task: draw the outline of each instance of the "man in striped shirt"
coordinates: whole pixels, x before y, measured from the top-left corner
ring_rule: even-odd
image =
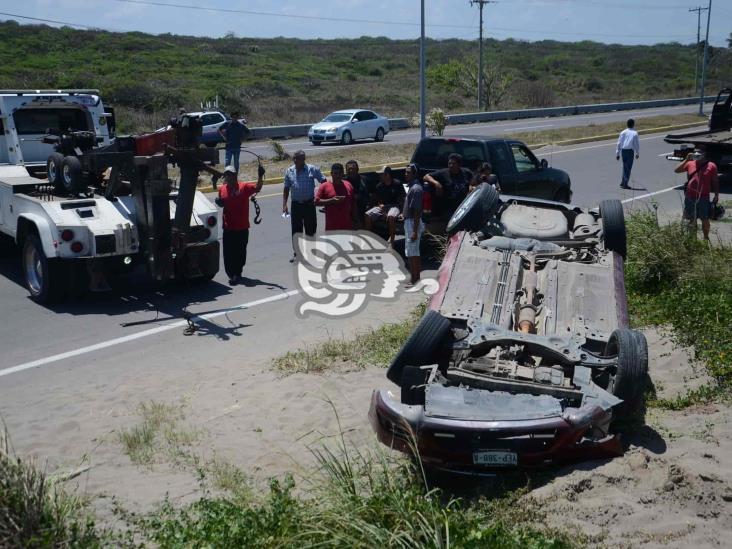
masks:
[[[316,208],[314,202],[316,182],[321,183],[326,181],[319,168],[305,163],[305,153],[302,149],[293,153],[294,164],[285,171],[282,212],[285,216],[290,215],[292,235],[304,232],[309,236],[314,236],[317,228]],[[288,210],[288,199],[291,195],[291,206]]]

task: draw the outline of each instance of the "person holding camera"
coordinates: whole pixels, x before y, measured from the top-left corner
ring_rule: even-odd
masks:
[[[719,200],[719,185],[718,170],[716,164],[708,160],[706,151],[702,148],[698,148],[695,152],[688,155],[675,169],[675,173],[687,173],[687,182],[685,186],[684,211],[684,218],[694,225],[695,231],[697,225],[696,220],[701,219],[703,235],[705,240],[709,240],[710,220],[710,208],[717,204]],[[710,202],[711,191],[714,193],[713,206]]]
[[[240,281],[243,268],[246,263],[250,224],[249,219],[249,204],[250,198],[261,190],[265,173],[265,168],[259,164],[257,183],[237,181],[237,169],[230,165],[225,167],[223,174],[225,184],[219,188],[219,194],[215,201],[217,205],[223,207],[223,254],[225,271],[229,279],[229,285],[235,285]]]

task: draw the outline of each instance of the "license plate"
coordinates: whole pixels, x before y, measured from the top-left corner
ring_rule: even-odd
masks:
[[[517,466],[517,455],[515,452],[501,451],[480,451],[473,453],[473,463],[476,465],[483,465],[505,467]]]

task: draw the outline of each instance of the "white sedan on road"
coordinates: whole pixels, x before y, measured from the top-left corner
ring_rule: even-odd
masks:
[[[339,142],[346,145],[360,139],[372,139],[379,143],[389,131],[389,120],[373,111],[360,109],[352,109],[332,112],[320,122],[312,126],[308,133],[308,138],[314,146],[324,142]]]

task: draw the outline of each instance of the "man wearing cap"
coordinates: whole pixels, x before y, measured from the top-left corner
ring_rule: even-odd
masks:
[[[285,170],[282,211],[284,216],[291,215],[291,231],[293,236],[304,231],[307,236],[314,236],[317,229],[317,223],[316,210],[314,202],[316,184],[326,182],[325,178],[318,167],[305,163],[305,151],[299,150],[293,154],[294,164]],[[288,209],[288,199],[291,195],[291,209]]]
[[[715,163],[709,160],[705,150],[700,147],[694,153],[690,153],[675,169],[675,173],[687,173],[687,183],[685,188],[684,211],[684,216],[694,227],[695,232],[697,225],[696,220],[701,219],[704,239],[709,241],[710,221],[710,192],[714,193],[713,205],[717,204],[719,200],[719,186],[718,169]]]
[[[366,229],[371,231],[373,221],[386,219],[388,224],[389,236],[389,241],[393,246],[396,229],[396,221],[400,214],[400,205],[402,205],[406,194],[401,182],[393,178],[391,166],[384,166],[379,172],[381,175],[381,182],[376,186],[375,195],[377,205],[367,211],[365,217]]]
[[[240,281],[243,268],[246,262],[247,249],[250,225],[249,218],[249,201],[251,196],[259,192],[262,188],[265,169],[260,165],[258,169],[258,179],[256,184],[237,181],[237,169],[233,166],[226,166],[223,173],[225,184],[220,187],[216,204],[223,207],[223,248],[224,266],[230,285],[235,285]]]

